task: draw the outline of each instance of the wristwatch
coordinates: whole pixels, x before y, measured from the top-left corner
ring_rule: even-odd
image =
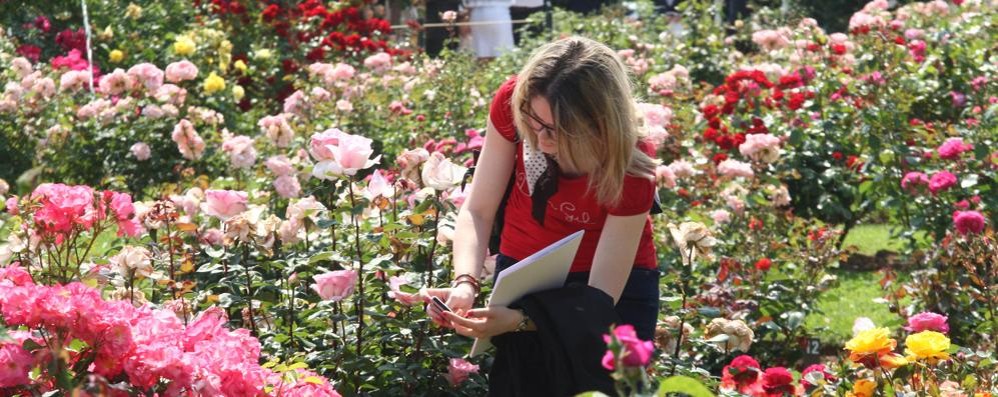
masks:
[[[521,332],[526,331],[530,321],[530,319],[523,310],[516,310],[521,314],[522,318],[515,329],[514,332]]]

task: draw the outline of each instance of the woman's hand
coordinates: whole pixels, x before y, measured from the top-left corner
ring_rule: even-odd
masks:
[[[453,313],[445,313],[444,317],[448,319],[456,332],[462,335],[475,338],[486,337],[490,337],[516,330],[517,327],[524,317],[522,312],[502,306],[495,306],[486,308],[474,309],[467,312],[467,316],[463,317]]]
[[[430,302],[430,297],[434,296],[445,302],[448,306],[459,315],[463,315],[471,309],[474,303],[475,295],[474,289],[466,283],[462,283],[453,288],[437,288],[423,289],[420,294],[426,304],[426,311],[431,320],[438,325],[453,328],[453,326],[448,319],[443,316],[443,312]]]

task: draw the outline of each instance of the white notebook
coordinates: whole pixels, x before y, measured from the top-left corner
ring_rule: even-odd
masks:
[[[498,275],[487,305],[492,306],[507,306],[524,296],[533,293],[560,287],[564,285],[584,232],[580,230],[542,249],[504,270]],[[469,356],[474,356],[483,352],[492,346],[489,338],[477,338],[473,345]]]

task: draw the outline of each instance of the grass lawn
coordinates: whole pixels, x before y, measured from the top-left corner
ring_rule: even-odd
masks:
[[[816,305],[820,313],[815,313],[807,317],[805,324],[811,332],[821,339],[822,343],[828,345],[841,345],[852,337],[852,327],[856,317],[868,317],[878,326],[885,326],[895,328],[901,325],[901,319],[895,314],[890,312],[887,304],[874,302],[885,295],[879,284],[882,274],[878,272],[836,270],[831,273],[838,277],[839,285],[821,295]],[[871,225],[859,225],[852,229],[846,237],[843,247],[854,245],[858,248],[858,252],[867,255],[874,255],[880,250],[902,251],[905,242],[890,239],[889,225],[873,224]]]
[[[820,312],[811,314],[806,318],[805,325],[813,333],[826,345],[841,345],[852,337],[852,329],[854,321],[857,317],[868,317],[878,326],[885,326],[895,329],[902,324],[900,317],[890,312],[887,304],[874,302],[879,298],[883,298],[884,293],[878,283],[882,276],[881,272],[868,272],[836,271],[832,273],[838,277],[839,285],[821,295],[817,303],[817,308]]]

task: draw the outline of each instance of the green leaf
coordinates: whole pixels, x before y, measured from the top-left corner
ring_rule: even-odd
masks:
[[[682,393],[694,397],[714,397],[713,393],[701,383],[695,379],[684,376],[672,376],[662,381],[656,394],[659,397],[663,397],[668,393]]]

